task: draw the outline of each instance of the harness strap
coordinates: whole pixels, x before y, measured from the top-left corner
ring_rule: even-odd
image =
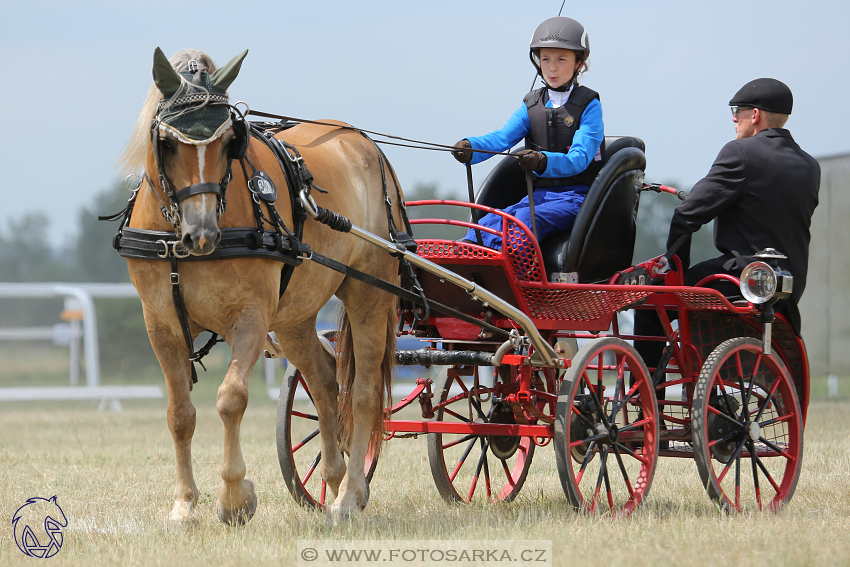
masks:
[[[429,306],[439,312],[472,324],[493,333],[509,336],[509,332],[435,301],[431,300],[423,301],[422,297],[401,287],[370,275],[313,251],[309,258],[315,262],[357,280],[397,296],[404,300],[412,302],[418,305]]]
[[[183,298],[179,285],[179,277],[177,259],[174,255],[171,255],[171,268],[170,279],[172,287],[172,298],[187,348],[189,353],[194,353],[193,342],[188,321],[188,317]],[[189,360],[191,361],[191,373],[190,392],[194,384],[198,382],[197,374],[194,365],[196,355],[192,354]]]

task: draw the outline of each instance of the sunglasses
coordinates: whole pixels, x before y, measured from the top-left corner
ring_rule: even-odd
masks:
[[[731,112],[733,116],[737,118],[740,111],[745,110],[750,110],[754,107],[738,106],[731,106]]]

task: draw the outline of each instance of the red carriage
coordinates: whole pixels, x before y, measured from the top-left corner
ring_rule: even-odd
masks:
[[[407,207],[447,204],[503,215],[500,252],[468,242],[437,239],[417,240],[415,255],[354,227],[354,233],[409,259],[413,281],[423,301],[401,301],[399,333],[421,339],[424,348],[396,352],[396,363],[442,368],[438,376],[426,375],[385,415],[385,438],[427,433],[430,468],[439,492],[447,501],[512,500],[521,490],[536,452],[553,445],[561,484],[571,505],[584,512],[629,515],[647,496],[659,457],[693,458],[709,496],[723,510],[778,509],[792,497],[800,471],[809,379],[805,346],[782,315],[773,315],[772,304],[783,291],[783,275],[763,261],[743,285],[748,299],[731,300],[711,288],[682,286],[682,267],[674,256],[666,273],[662,256],[631,267],[640,190],[660,188],[643,184],[643,142],[635,138],[608,138],[603,145],[604,167],[591,188],[570,234],[556,235],[539,244],[528,227],[497,209],[519,200],[525,188],[524,174],[513,159],[504,159],[483,184],[475,204],[449,201],[407,202]],[[327,488],[315,472],[320,461],[317,418],[301,373],[291,366],[281,389],[278,416],[278,452],[284,478],[295,499],[307,506],[324,506]],[[619,324],[618,313],[655,310],[664,328],[665,337],[637,337]],[[658,367],[647,367],[630,342],[639,339],[665,341],[666,351]],[[475,223],[429,218],[410,222],[478,227]],[[418,408],[421,420],[397,419],[394,414],[407,407]],[[376,458],[366,459],[367,477],[375,470]],[[574,354],[576,339],[585,344]]]

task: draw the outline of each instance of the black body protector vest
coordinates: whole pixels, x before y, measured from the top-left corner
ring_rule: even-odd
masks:
[[[591,101],[600,97],[598,93],[584,86],[576,85],[564,105],[558,108],[544,107],[549,100],[548,87],[542,87],[527,94],[524,99],[527,108],[531,130],[530,135],[525,138],[526,148],[541,151],[567,153],[572,143],[574,135],[579,128],[584,110]],[[591,185],[601,169],[601,161],[594,157],[585,171],[573,176],[560,178],[551,178],[537,177],[534,184],[538,187],[547,187],[578,184]]]

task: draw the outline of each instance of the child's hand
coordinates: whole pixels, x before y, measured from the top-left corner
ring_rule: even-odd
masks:
[[[456,143],[451,153],[458,162],[463,163],[469,163],[472,158],[472,148],[471,144],[466,138]]]
[[[547,156],[543,153],[528,149],[517,152],[517,154],[521,168],[528,173],[535,172],[541,174],[546,170],[547,164]]]

